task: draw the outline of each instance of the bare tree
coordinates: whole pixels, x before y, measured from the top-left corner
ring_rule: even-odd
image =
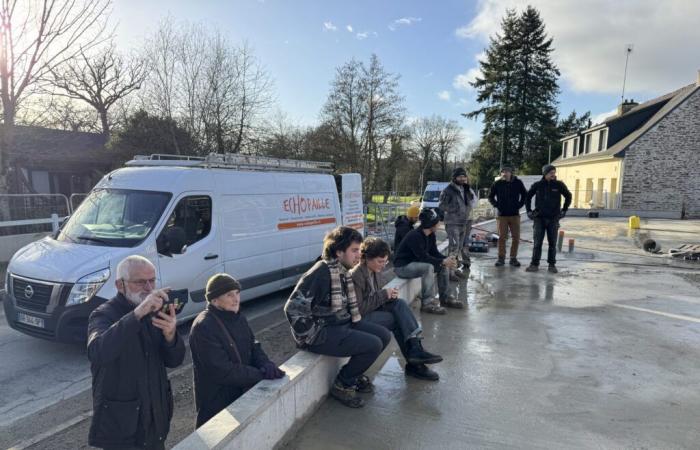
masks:
[[[421,192],[425,184],[425,175],[427,170],[434,158],[437,149],[440,136],[437,117],[434,116],[429,118],[421,118],[416,121],[413,127],[413,142],[421,168],[418,189]]]
[[[143,60],[135,56],[127,59],[117,53],[114,44],[110,44],[91,57],[83,51],[74,59],[68,62],[59,68],[51,70],[51,84],[59,90],[53,94],[85,102],[95,109],[99,115],[102,133],[107,140],[110,135],[110,123],[108,114],[110,109],[116,102],[139,89],[146,75],[146,66]]]
[[[7,190],[7,152],[13,142],[13,128],[18,107],[30,88],[45,79],[50,71],[76,56],[82,49],[86,50],[101,43],[104,39],[106,23],[104,19],[111,4],[110,0],[0,0],[0,97],[2,101],[3,117],[2,145],[0,149],[0,192]]]
[[[438,115],[435,125],[437,128],[437,146],[436,153],[440,167],[442,180],[447,179],[448,173],[448,167],[450,156],[453,155],[462,140],[461,130],[456,120],[447,120]]]

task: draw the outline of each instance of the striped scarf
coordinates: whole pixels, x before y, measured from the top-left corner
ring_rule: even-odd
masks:
[[[331,276],[331,308],[333,312],[341,311],[345,306],[343,299],[341,278],[346,283],[347,291],[347,307],[351,315],[351,319],[353,323],[361,320],[361,317],[355,293],[352,277],[348,275],[347,270],[339,263],[337,259],[327,260]]]

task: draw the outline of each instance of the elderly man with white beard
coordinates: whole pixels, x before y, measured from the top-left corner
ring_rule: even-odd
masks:
[[[185,353],[184,342],[177,332],[174,305],[170,304],[164,311],[163,305],[168,298],[167,289],[155,289],[156,281],[155,268],[149,259],[134,255],[126,258],[118,264],[116,282],[118,294],[95,310],[89,318],[87,345],[92,374],[93,414],[88,441],[91,446],[105,448],[134,449],[138,448],[163,449],[169,429],[173,411],[172,391],[166,373],[166,367],[177,367],[182,363]]]

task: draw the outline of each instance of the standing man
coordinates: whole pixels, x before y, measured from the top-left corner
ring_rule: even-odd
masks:
[[[435,233],[440,220],[437,213],[432,209],[424,208],[419,215],[420,228],[410,231],[403,240],[396,252],[394,260],[394,271],[398,277],[404,279],[421,277],[421,311],[434,314],[446,314],[445,306],[461,309],[465,306],[449,293],[449,269],[456,269],[457,263],[453,256],[447,257],[439,252]],[[434,288],[436,277],[437,279],[439,301],[436,302]]]
[[[464,168],[459,167],[454,170],[452,176],[452,182],[440,193],[439,207],[444,214],[445,231],[448,237],[448,254],[461,258],[461,262],[468,268],[470,264],[469,246],[465,242],[466,237],[470,234],[472,224],[471,215],[472,209],[477,205],[477,196],[470,187],[467,174]]]
[[[89,318],[87,351],[92,373],[93,414],[88,441],[90,445],[107,449],[163,449],[173,412],[173,398],[165,367],[173,368],[181,365],[185,354],[185,345],[176,330],[175,308],[171,303],[163,313],[163,303],[168,300],[167,289],[155,290],[156,280],[156,269],[149,260],[141,256],[134,255],[126,258],[118,264],[116,278],[117,295],[93,311]]]
[[[564,183],[556,179],[556,168],[552,165],[544,165],[543,170],[543,178],[532,185],[528,191],[525,205],[528,217],[534,221],[534,244],[531,264],[525,271],[530,272],[535,272],[539,270],[543,241],[546,233],[548,242],[548,269],[550,273],[558,273],[556,266],[556,244],[560,219],[564,218],[571,203],[572,197],[570,192]],[[533,211],[531,204],[532,197],[536,197],[535,202],[535,208]],[[564,204],[562,208],[561,204],[562,195],[564,199]]]
[[[512,240],[510,250],[510,265],[517,267],[521,265],[517,258],[520,235],[520,214],[519,210],[524,206],[527,196],[527,191],[522,181],[513,175],[513,168],[505,165],[501,170],[501,178],[492,185],[488,198],[490,203],[498,210],[497,222],[499,238],[498,243],[498,259],[494,266],[501,267],[505,265],[506,246],[509,229]]]

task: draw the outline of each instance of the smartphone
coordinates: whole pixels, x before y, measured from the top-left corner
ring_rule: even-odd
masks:
[[[175,310],[176,314],[180,313],[188,301],[188,297],[189,297],[187,289],[181,289],[179,290],[171,290],[167,293],[168,297],[168,300],[164,302],[161,311],[167,314],[169,311],[169,305],[172,304],[175,306]]]

